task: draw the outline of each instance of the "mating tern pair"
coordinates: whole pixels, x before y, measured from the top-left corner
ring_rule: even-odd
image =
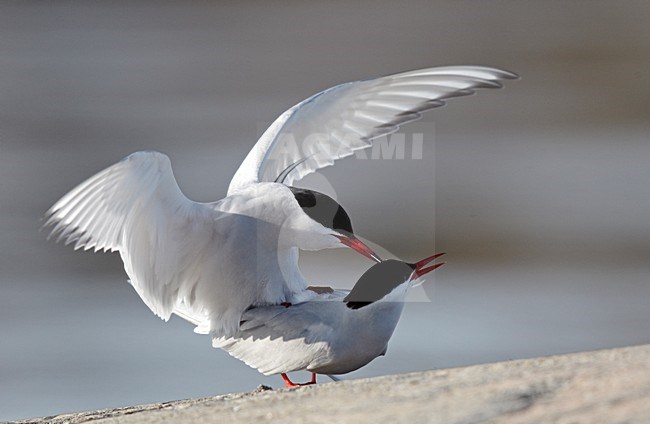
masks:
[[[342,300],[340,291],[329,297],[339,302],[322,302],[323,296],[310,289],[298,266],[298,251],[348,247],[379,263],[368,272],[387,271],[393,262],[380,262],[380,257],[354,234],[350,217],[342,206],[326,194],[292,186],[295,181],[361,149],[369,147],[376,138],[395,132],[402,125],[420,118],[421,112],[444,105],[449,98],[472,94],[479,88],[501,88],[500,80],[518,78],[511,72],[482,66],[448,66],[417,70],[369,80],[346,83],[324,90],[284,112],[262,135],[234,175],[225,198],[213,203],[197,203],[186,198],[176,183],[168,157],[158,152],[137,152],[93,176],[65,195],[48,210],[46,225],[55,226],[50,234],[79,248],[119,252],[133,287],[148,307],[165,321],[174,313],[197,325],[196,332],[210,334],[214,344],[266,373],[282,373],[299,368],[324,373],[347,372],[366,364],[384,350],[367,350],[349,330],[352,320],[384,349],[401,309],[385,314],[377,312],[382,308],[361,305],[382,304],[375,299]],[[330,333],[318,333],[318,349],[329,351],[333,357],[306,347],[307,326],[323,324],[341,308],[356,309],[350,305],[359,305],[358,311],[341,315],[350,319],[333,321]],[[406,283],[424,274],[396,261],[410,274],[396,275],[381,298],[398,299]],[[278,353],[275,361],[259,363],[254,352],[262,348],[263,333],[293,341],[264,354],[269,359]],[[285,323],[276,329],[264,324],[275,320]],[[367,287],[372,279],[363,277],[357,285]],[[282,368],[281,361],[294,361]],[[345,360],[336,359],[345,351]]]

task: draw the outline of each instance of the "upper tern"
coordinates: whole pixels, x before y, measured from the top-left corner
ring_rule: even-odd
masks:
[[[211,203],[195,203],[184,196],[174,178],[168,156],[157,152],[137,152],[91,177],[64,196],[47,211],[45,224],[54,226],[51,234],[79,248],[119,252],[132,285],[145,303],[155,314],[166,320],[174,313],[183,316],[207,316],[201,329],[221,338],[237,333],[243,313],[251,306],[298,302],[314,296],[298,267],[298,251],[348,247],[376,261],[381,260],[369,247],[354,235],[349,215],[335,200],[325,194],[292,186],[295,181],[356,151],[369,147],[376,138],[395,132],[403,124],[419,119],[423,111],[441,106],[450,98],[472,94],[476,89],[501,87],[500,80],[518,78],[512,72],[482,66],[443,66],[401,73],[375,79],[345,83],[323,91],[289,109],[273,122],[246,157],[231,181],[225,199]]]

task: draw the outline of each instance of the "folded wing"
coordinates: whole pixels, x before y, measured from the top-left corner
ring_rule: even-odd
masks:
[[[324,300],[303,303],[286,308],[282,306],[271,306],[250,309],[243,314],[240,331],[232,337],[213,337],[213,346],[220,348],[266,375],[316,368],[329,360],[331,356],[331,344],[340,328],[341,313],[337,313],[337,308],[344,307],[342,302]]]

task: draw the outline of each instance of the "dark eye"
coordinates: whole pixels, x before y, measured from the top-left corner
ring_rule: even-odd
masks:
[[[353,230],[351,222],[349,216],[343,208],[343,207],[339,205],[338,209],[334,217],[333,225],[333,229],[353,234]]]
[[[290,188],[293,193],[296,200],[301,208],[310,208],[316,206],[317,202],[315,192],[309,190],[290,187]]]

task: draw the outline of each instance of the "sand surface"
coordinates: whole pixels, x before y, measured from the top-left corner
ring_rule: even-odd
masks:
[[[468,367],[320,384],[291,390],[279,389],[154,404],[49,417],[25,422],[40,423],[80,423],[90,421],[105,423],[221,422],[235,423],[271,420],[285,423],[316,422],[357,422],[454,423],[495,422],[522,423],[557,422],[567,423],[590,422],[650,422],[650,345],[631,347],[473,366]]]

